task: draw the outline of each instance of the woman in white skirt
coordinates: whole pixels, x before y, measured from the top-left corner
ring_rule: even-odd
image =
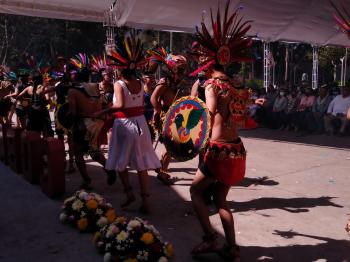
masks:
[[[127,199],[122,205],[124,208],[136,200],[131,187],[127,167],[138,171],[142,201],[140,212],[149,213],[149,205],[148,201],[149,193],[148,170],[153,170],[161,167],[160,162],[153,148],[151,137],[144,114],[144,91],[140,81],[136,77],[136,73],[135,69],[144,62],[141,50],[136,50],[143,47],[137,42],[139,42],[132,33],[131,37],[124,41],[123,46],[119,47],[117,52],[113,52],[109,58],[114,61],[116,66],[121,69],[120,74],[120,80],[114,84],[114,91],[113,106],[96,114],[98,116],[108,113],[113,113],[115,119],[113,124],[112,135],[109,147],[108,159],[106,165],[106,170],[115,170],[119,173]],[[130,47],[124,45],[131,45]]]

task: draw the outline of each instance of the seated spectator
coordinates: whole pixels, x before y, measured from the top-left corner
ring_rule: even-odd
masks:
[[[346,116],[350,107],[350,86],[342,87],[341,95],[336,96],[331,102],[328,107],[327,114],[324,118],[324,122],[325,128],[327,133],[332,135],[336,133],[337,129],[339,129],[339,135],[345,135],[348,126],[350,121],[348,120]]]
[[[280,128],[282,124],[282,120],[285,114],[285,112],[287,109],[288,104],[288,100],[286,96],[286,91],[283,89],[281,89],[278,94],[274,102],[272,110],[272,120],[271,127],[276,128]]]
[[[264,102],[262,106],[262,114],[263,124],[270,127],[271,126],[273,121],[272,116],[273,106],[276,98],[278,94],[277,92],[272,85],[270,85],[267,90],[267,92],[264,97]]]
[[[305,130],[307,126],[307,122],[306,118],[307,116],[307,112],[311,112],[312,111],[312,107],[314,103],[316,98],[313,94],[313,90],[309,87],[307,87],[304,92],[304,93],[301,97],[300,102],[298,106],[296,115],[295,119],[296,131],[301,130]]]
[[[297,108],[299,104],[300,100],[299,96],[298,95],[298,90],[296,89],[292,89],[287,97],[287,108],[285,114],[282,119],[282,124],[281,129],[289,130],[291,129],[294,122],[294,118],[296,115]]]
[[[253,103],[249,105],[249,113],[251,117],[255,120],[257,119],[257,111],[259,107],[259,105],[255,103]],[[256,99],[260,98],[260,94],[259,89],[255,89],[255,91],[254,89],[251,95],[251,99],[253,100],[257,100]]]
[[[324,131],[324,117],[327,112],[328,107],[332,99],[332,98],[329,94],[329,92],[327,86],[322,86],[319,90],[319,94],[314,103],[312,107],[312,112],[307,113],[306,122],[307,120],[308,131],[312,132],[321,133]]]

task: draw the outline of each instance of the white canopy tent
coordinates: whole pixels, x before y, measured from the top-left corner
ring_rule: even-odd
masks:
[[[248,19],[253,20],[253,26],[249,33],[251,35],[257,35],[262,41],[280,41],[303,42],[315,45],[332,45],[347,46],[350,42],[343,34],[339,32],[332,16],[332,8],[327,0],[231,0],[232,9],[242,6],[242,14]],[[210,7],[216,8],[218,0],[118,0],[115,6],[118,14],[118,24],[141,28],[147,28],[159,30],[167,30],[189,32],[193,32],[195,27],[202,20],[202,13],[205,12],[208,19]],[[0,0],[0,12],[5,13],[63,19],[100,22],[104,21],[104,14],[115,0]],[[334,0],[338,4],[345,1],[339,0]],[[220,0],[223,7],[226,0]]]

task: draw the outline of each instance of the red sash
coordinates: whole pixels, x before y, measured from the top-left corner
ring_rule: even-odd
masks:
[[[144,108],[145,107],[142,106],[138,107],[124,108],[119,110],[115,113],[113,114],[114,118],[128,118],[133,117],[140,116],[144,114]]]

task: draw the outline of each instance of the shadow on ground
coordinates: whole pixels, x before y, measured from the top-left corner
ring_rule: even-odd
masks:
[[[275,235],[290,239],[295,237],[302,238],[311,238],[320,242],[320,243],[313,245],[299,245],[281,246],[269,247],[247,246],[240,247],[242,255],[246,261],[260,261],[293,262],[307,262],[316,261],[339,262],[346,262],[350,261],[350,241],[333,239],[325,237],[316,236],[298,233],[293,231],[281,231],[275,230]]]
[[[256,210],[278,209],[293,213],[308,212],[310,208],[313,208],[323,206],[330,206],[338,208],[343,208],[343,206],[335,204],[331,201],[334,197],[323,196],[316,198],[308,198],[304,197],[296,198],[268,198],[264,197],[244,202],[236,202],[232,201],[230,204],[230,208],[236,212],[244,212]]]
[[[274,141],[280,142],[284,142],[302,144],[313,145],[332,148],[343,149],[350,149],[350,137],[344,137],[321,135],[301,135],[301,133],[286,131],[281,131],[272,129],[262,128],[251,130],[241,130],[240,133],[241,137],[249,138],[253,138]]]

